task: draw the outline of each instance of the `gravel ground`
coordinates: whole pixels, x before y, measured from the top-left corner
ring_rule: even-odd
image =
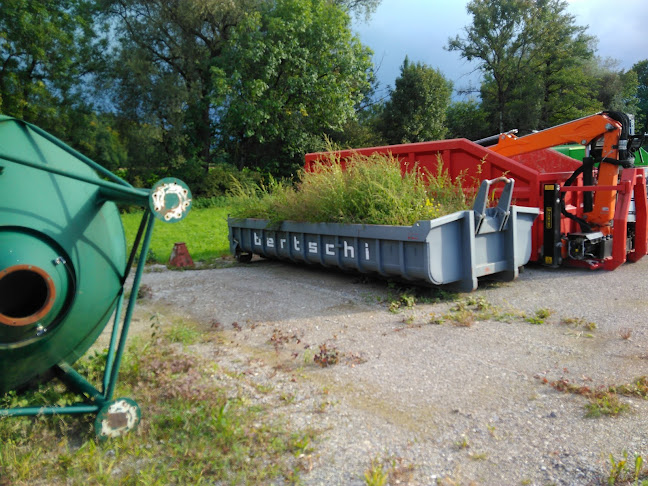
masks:
[[[142,279],[153,295],[139,312],[164,305],[176,313],[222,329],[222,343],[204,351],[223,367],[245,373],[254,383],[273,390],[273,396],[280,397],[276,413],[285,414],[296,428],[313,427],[320,432],[311,454],[301,458],[304,485],[365,485],[363,475],[374,459],[388,461],[391,484],[575,485],[604,484],[609,474],[609,455],[648,454],[648,402],[637,398],[621,398],[631,410],[616,417],[585,418],[585,397],[558,392],[542,381],[564,379],[591,387],[627,383],[648,373],[647,280],[648,258],[610,272],[527,267],[515,282],[482,285],[475,293],[459,295],[459,299],[482,298],[500,312],[516,309],[531,315],[541,308],[553,311],[544,324],[534,325],[519,317],[509,322],[485,320],[464,328],[447,321],[439,325],[429,323],[432,317],[446,314],[457,302],[421,303],[393,314],[388,303],[395,298],[395,290],[384,282],[312,267],[255,259],[250,264],[210,270],[149,272]],[[323,368],[310,361],[325,345],[329,356],[337,351],[340,363]],[[596,323],[596,329],[561,323],[562,318]],[[256,400],[272,400],[260,392]]]

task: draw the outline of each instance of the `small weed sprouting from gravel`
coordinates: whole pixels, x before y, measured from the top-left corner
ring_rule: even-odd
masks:
[[[366,470],[364,474],[365,484],[368,486],[386,486],[388,479],[388,474],[384,471],[382,462],[376,459],[373,459],[370,467]]]
[[[319,352],[313,357],[313,361],[321,367],[328,367],[339,363],[339,352],[336,348],[332,346],[330,347],[325,344],[321,344],[319,347]]]
[[[470,448],[470,443],[468,439],[465,435],[462,435],[460,439],[460,440],[455,443],[457,449],[464,450]]]
[[[454,301],[459,298],[459,294],[447,291],[441,288],[415,287],[401,287],[392,280],[386,283],[389,290],[389,297],[383,301],[388,303],[388,310],[393,313],[397,313],[405,309],[412,309],[418,304],[434,304]]]
[[[603,416],[616,416],[625,411],[630,407],[626,404],[621,402],[616,394],[606,393],[599,397],[592,397],[590,403],[585,405],[586,412],[584,417],[591,418],[597,418]]]
[[[410,314],[409,316],[403,318],[402,323],[407,325],[410,326],[414,323],[415,319],[415,315],[414,314]]]
[[[631,470],[628,461],[628,455],[627,451],[623,451],[621,459],[616,460],[612,454],[609,455],[610,463],[610,471],[606,482],[609,485],[623,485],[644,486],[648,486],[648,472],[644,467],[644,458],[637,454],[635,457],[633,470]]]
[[[564,317],[560,319],[560,324],[569,328],[568,334],[578,336],[578,337],[583,336],[591,339],[594,335],[590,333],[598,328],[597,327],[596,323],[586,320],[580,317]]]
[[[482,297],[471,297],[458,301],[443,318],[458,327],[470,327],[478,321],[491,319],[498,314],[498,310],[496,309]]]
[[[586,412],[585,416],[592,418],[604,416],[616,416],[628,410],[629,406],[619,400],[619,396],[624,396],[648,399],[648,377],[642,376],[631,383],[619,385],[601,386],[594,388],[589,386],[572,383],[569,379],[563,378],[554,381],[550,381],[545,378],[540,378],[542,382],[551,386],[558,391],[584,396],[589,399],[589,403],[585,405]]]
[[[393,313],[398,313],[402,309],[412,309],[416,304],[416,298],[414,295],[407,293],[403,293],[398,296],[398,298],[390,301],[389,307],[389,311]]]
[[[475,313],[469,309],[462,309],[458,310],[454,310],[449,319],[455,327],[471,327],[476,322]]]
[[[384,459],[376,458],[372,459],[370,467],[364,472],[364,478],[366,486],[383,486],[389,484],[410,484],[415,468],[413,464],[406,464],[402,457],[389,457]]]
[[[619,334],[622,340],[630,340],[633,331],[632,328],[626,327],[619,329]]]
[[[545,308],[541,308],[536,310],[533,316],[528,316],[524,319],[529,323],[539,325],[544,324],[545,322],[554,312],[550,309]]]
[[[472,452],[474,453],[470,453],[468,457],[472,460],[477,461],[485,460],[488,458],[488,454],[486,453],[476,453]]]
[[[593,322],[586,320],[580,317],[567,317],[560,320],[560,324],[574,328],[581,328],[588,331],[593,331],[597,329],[597,324]]]
[[[308,365],[314,362],[314,355],[312,350],[308,348],[306,348],[303,354],[303,359],[304,365]]]

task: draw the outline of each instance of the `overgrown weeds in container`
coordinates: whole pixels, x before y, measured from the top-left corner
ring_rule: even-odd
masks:
[[[351,224],[411,225],[420,220],[427,220],[467,208],[469,203],[462,190],[461,180],[452,181],[440,158],[437,173],[431,174],[415,166],[403,173],[400,162],[394,156],[377,154],[366,156],[357,154],[343,161],[332,153],[330,158],[312,166],[309,171],[303,170],[298,174],[298,180],[295,184],[271,179],[266,183],[253,186],[237,185],[231,192],[232,217],[269,219],[274,224],[285,220],[301,222],[329,222]]]

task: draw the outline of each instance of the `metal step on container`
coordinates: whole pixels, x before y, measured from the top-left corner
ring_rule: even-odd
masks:
[[[539,212],[538,208],[520,207],[511,204],[514,180],[500,177],[482,182],[472,210],[459,211],[433,220],[418,221],[411,226],[295,222],[285,221],[277,226],[264,219],[252,219],[228,218],[230,249],[240,262],[249,262],[254,254],[269,258],[324,266],[406,280],[419,284],[438,285],[452,284],[460,290],[471,291],[477,289],[479,277],[495,274],[504,281],[517,278],[519,268],[529,261],[532,245],[531,227]],[[488,208],[489,191],[498,182],[505,182],[497,207]]]

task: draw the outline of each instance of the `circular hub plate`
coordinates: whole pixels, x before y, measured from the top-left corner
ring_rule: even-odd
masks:
[[[99,412],[95,421],[95,429],[97,437],[101,440],[121,436],[136,428],[141,418],[141,413],[137,404],[134,400],[127,398],[120,398],[113,401],[107,402]]]
[[[156,183],[151,190],[149,201],[149,206],[155,217],[165,222],[177,222],[183,219],[187,214],[190,208],[192,200],[191,192],[186,184],[181,180],[174,178],[164,178]]]

